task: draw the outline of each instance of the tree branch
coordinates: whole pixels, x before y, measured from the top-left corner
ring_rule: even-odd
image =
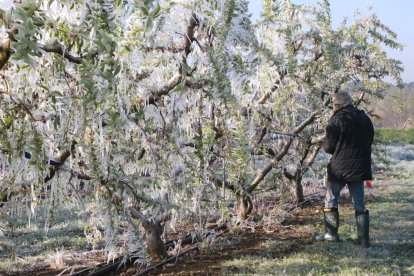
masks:
[[[164,52],[165,51],[174,53],[178,53],[184,51],[186,56],[190,53],[191,49],[191,45],[192,43],[195,39],[194,35],[196,26],[198,26],[199,22],[194,12],[191,16],[189,24],[187,27],[186,32],[182,34],[185,38],[185,40],[183,44],[179,46],[175,47],[155,46],[157,47],[146,47],[145,49],[148,51],[160,51]]]
[[[144,214],[140,212],[137,208],[133,207],[129,207],[129,210],[132,217],[141,221],[143,226],[145,229],[149,229],[150,225],[151,225],[150,221],[146,218]]]
[[[236,195],[239,194],[237,187],[232,184],[229,182],[225,180],[220,179],[218,176],[214,175],[213,176],[212,181],[213,179],[213,184],[218,188],[222,188],[223,186],[228,189],[235,193]]]
[[[181,83],[184,74],[185,74],[183,65],[186,63],[186,58],[191,51],[191,44],[194,38],[195,27],[199,24],[198,20],[195,14],[192,14],[189,25],[187,28],[185,35],[185,40],[184,44],[181,49],[184,51],[183,60],[182,60],[179,68],[179,72],[169,79],[169,81],[163,86],[151,92],[147,100],[147,104],[153,104],[157,101],[163,96],[168,94],[172,90],[179,84]]]
[[[251,193],[259,184],[271,170],[273,167],[275,165],[287,154],[290,147],[293,141],[293,136],[284,146],[282,149],[275,158],[273,158],[269,164],[261,171],[259,173],[250,185],[250,186],[247,187],[246,192]],[[313,112],[307,119],[294,129],[293,134],[296,135],[300,133],[306,126],[313,122],[319,112]]]
[[[16,97],[15,97],[8,92],[6,92],[0,91],[0,94],[3,94],[8,96],[13,103],[20,107],[31,117],[33,121],[43,121],[40,119],[36,119],[30,110],[33,107],[28,107],[20,98]]]
[[[315,148],[312,154],[307,162],[307,166],[312,166],[312,165],[314,162],[322,146],[321,144],[318,144]]]
[[[82,172],[79,172],[72,169],[64,165],[63,165],[59,168],[64,171],[69,172],[78,179],[83,180],[91,180],[92,178],[88,175]]]
[[[365,92],[361,92],[360,96],[358,98],[355,102],[356,107],[357,106],[360,105],[361,102],[365,100],[364,99],[366,92],[364,91]]]
[[[152,96],[158,98],[167,94],[173,89],[181,82],[182,78],[181,68],[180,68],[179,72],[174,75],[168,81],[165,85],[153,91],[151,91]]]
[[[83,59],[82,57],[77,57],[70,54],[66,51],[64,51],[61,45],[56,42],[52,42],[44,45],[41,45],[40,48],[46,52],[56,53],[62,56],[68,60],[72,62],[77,64],[81,64]]]
[[[296,177],[295,176],[289,173],[285,167],[283,170],[283,172],[284,176],[290,180],[292,180]]]
[[[60,55],[71,62],[78,64],[81,64],[84,57],[84,56],[77,57],[72,55],[68,52],[63,50],[65,49],[56,41],[53,41],[53,42],[42,45],[40,45],[40,49],[41,49],[46,52],[52,53],[56,53]],[[16,41],[15,36],[18,32],[18,28],[14,27],[7,30],[6,31],[11,41]],[[88,56],[92,57],[98,54],[97,52],[90,55]]]

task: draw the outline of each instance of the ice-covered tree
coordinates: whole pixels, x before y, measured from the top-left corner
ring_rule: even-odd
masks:
[[[92,232],[103,228],[108,253],[114,254],[122,239],[126,240],[130,251],[142,249],[144,241],[152,261],[165,257],[166,253],[162,241],[163,227],[168,221],[171,228],[178,220],[203,224],[211,210],[227,209],[228,200],[235,200],[237,215],[244,220],[253,208],[252,196],[259,184],[265,183],[272,169],[287,166],[286,160],[297,163],[293,170],[287,169],[285,175],[300,176],[308,153],[319,149],[314,140],[329,113],[329,100],[334,93],[342,89],[371,94],[379,93],[386,86],[382,79],[389,74],[399,82],[400,63],[386,57],[383,46],[400,47],[394,34],[373,15],[356,20],[353,24],[333,29],[327,1],[316,7],[297,6],[289,1],[266,1],[264,19],[255,25],[250,22],[246,0],[113,1],[103,0],[79,1],[52,1],[26,0],[7,11],[1,11],[3,33],[8,36],[2,42],[0,98],[1,191],[9,197],[13,195],[20,198],[18,208],[31,207],[34,213],[39,204],[46,206],[50,214],[69,201],[79,203]],[[274,143],[269,141],[273,134],[284,138]]]

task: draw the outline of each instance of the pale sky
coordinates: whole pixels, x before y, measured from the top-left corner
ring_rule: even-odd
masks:
[[[354,12],[357,9],[361,15],[367,15],[368,7],[372,7],[372,12],[376,13],[381,22],[398,34],[398,42],[405,46],[403,51],[387,49],[388,56],[403,62],[404,71],[402,75],[403,82],[414,82],[414,0],[330,0],[331,11],[334,26],[338,26],[343,21],[344,17],[348,17],[348,23],[353,18]],[[253,22],[259,17],[263,9],[262,0],[250,0],[249,9],[252,14]],[[293,0],[298,4],[314,4],[318,2],[317,0]]]
[[[8,9],[10,6],[12,2],[12,0],[0,0],[0,8],[3,9]]]

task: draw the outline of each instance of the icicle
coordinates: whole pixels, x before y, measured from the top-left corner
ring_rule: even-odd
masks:
[[[105,150],[103,133],[102,120],[102,114],[99,114],[98,117],[99,136],[99,140],[101,153],[102,157],[102,164],[104,164],[107,162],[104,162],[105,158]]]
[[[63,116],[62,108],[62,104],[61,103],[57,104],[58,106],[59,117],[60,125],[60,133],[61,137],[64,137],[65,133],[66,135],[65,126],[65,118]]]
[[[79,120],[80,120],[79,116],[74,116],[73,121],[73,132],[75,136],[78,132],[79,124]]]
[[[36,201],[33,187],[33,185],[31,185],[32,201],[31,199],[30,206],[30,210],[32,215],[34,215],[35,211],[35,199]]]

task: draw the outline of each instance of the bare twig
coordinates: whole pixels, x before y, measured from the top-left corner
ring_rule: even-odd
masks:
[[[10,93],[8,92],[0,91],[0,94],[3,94],[8,96],[13,103],[20,107],[31,117],[33,121],[42,121],[42,119],[36,119],[32,113],[29,107],[19,98],[14,96]]]
[[[78,191],[71,182],[72,179],[74,175],[72,173],[68,181],[68,183],[71,187],[74,192],[75,192],[75,194],[78,198],[82,206],[82,209],[85,210],[86,210],[85,204],[84,203],[81,197],[78,192]]]

